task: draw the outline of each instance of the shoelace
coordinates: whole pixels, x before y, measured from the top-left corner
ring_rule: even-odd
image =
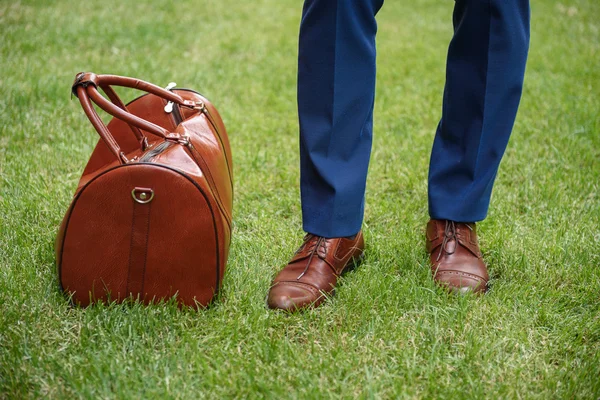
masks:
[[[446,220],[445,226],[444,237],[441,246],[440,250],[436,259],[436,263],[441,258],[442,252],[445,252],[446,246],[449,240],[453,240],[456,242],[458,242],[456,227],[455,221]],[[468,224],[463,224],[472,231],[474,229]]]
[[[298,252],[303,251],[305,246],[308,246],[307,250],[311,253],[305,268],[303,271],[296,279],[297,280],[301,279],[307,272],[314,256],[317,253],[322,249],[325,255],[327,251],[327,241],[324,237],[319,237],[316,241],[311,239],[317,237],[308,233],[305,238],[305,244]]]

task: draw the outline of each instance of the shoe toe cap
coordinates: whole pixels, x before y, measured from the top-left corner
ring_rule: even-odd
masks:
[[[473,293],[480,294],[486,291],[487,287],[487,283],[485,279],[475,275],[466,273],[459,271],[439,271],[435,277],[435,281],[439,284],[446,287],[450,292],[457,294],[466,294],[471,292]]]
[[[304,284],[300,284],[280,282],[276,284],[270,289],[267,300],[268,307],[272,309],[279,309],[287,311],[293,311],[308,307],[316,302],[320,296]]]

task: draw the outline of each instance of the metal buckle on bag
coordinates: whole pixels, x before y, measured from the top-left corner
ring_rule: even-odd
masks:
[[[132,159],[128,159],[125,154],[124,152],[120,152],[120,156],[122,160],[123,161],[127,164],[131,162],[134,162],[138,160],[138,156],[133,157]]]
[[[137,203],[141,204],[145,204],[151,202],[154,197],[154,193],[153,189],[148,188],[144,188],[136,187],[132,190],[131,194],[133,198]]]
[[[190,143],[190,136],[188,135],[182,135],[180,139],[179,138],[178,143],[184,145],[184,146],[188,146]]]
[[[190,141],[190,138],[188,134],[181,135],[177,133],[170,133],[164,137],[166,141],[175,142],[184,145],[188,145]]]
[[[200,101],[184,100],[184,105],[195,110],[199,110],[204,113],[207,110],[205,105],[204,102]]]

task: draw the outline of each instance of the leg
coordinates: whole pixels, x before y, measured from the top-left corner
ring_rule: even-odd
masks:
[[[372,129],[372,117],[375,83],[375,45],[376,25],[375,16],[384,0],[305,0],[300,32],[298,82],[298,103],[300,127],[301,188],[304,230],[308,232],[303,243],[291,260],[276,276],[269,291],[267,303],[270,308],[292,311],[318,306],[333,292],[338,278],[353,262],[363,256],[364,242],[360,228],[362,224],[366,178],[371,147]]]
[[[480,252],[474,222],[484,219],[488,210],[493,183],[513,126],[521,95],[529,42],[529,0],[456,0],[454,19],[455,32],[449,48],[442,117],[437,130],[431,157],[429,175],[429,212],[432,219],[427,226],[427,243],[434,280],[454,291],[463,292],[467,291],[484,292],[487,286],[488,273]]]
[[[305,0],[300,30],[298,74],[298,103],[300,131],[301,192],[304,230],[313,234],[330,238],[354,235],[360,230],[363,216],[365,187],[372,140],[372,118],[375,84],[375,37],[377,28],[375,17],[384,0]]]
[[[457,0],[453,17],[455,32],[448,51],[446,82],[441,120],[437,130],[430,161],[429,180],[429,211],[431,218],[468,222],[483,220],[487,214],[492,188],[499,164],[506,148],[516,115],[521,95],[529,41],[529,0]]]

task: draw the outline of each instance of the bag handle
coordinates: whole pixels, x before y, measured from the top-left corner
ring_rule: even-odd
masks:
[[[85,88],[82,86],[76,88],[75,93],[79,99],[85,113],[90,121],[112,153],[120,160],[121,164],[123,164],[129,161],[124,154],[106,126],[96,112],[88,96],[85,95]]]
[[[183,141],[182,135],[171,132],[151,122],[145,120],[130,113],[110,85],[128,87],[148,92],[188,108],[197,109],[203,109],[204,104],[197,104],[193,101],[182,99],[179,95],[147,82],[138,79],[113,75],[98,75],[91,73],[80,73],[76,77],[72,87],[72,91],[80,101],[83,109],[92,124],[111,151],[123,164],[129,162],[116,141],[93,107],[92,102],[111,115],[129,124],[136,135],[143,143],[147,143],[140,129],[170,141]],[[102,88],[113,102],[106,100],[98,91],[98,87]]]
[[[115,105],[127,112],[129,112],[126,106],[111,86],[101,86],[101,88],[111,101]],[[142,150],[144,150],[149,146],[147,138],[138,127],[134,125],[128,124],[132,132],[140,144],[141,142]]]

